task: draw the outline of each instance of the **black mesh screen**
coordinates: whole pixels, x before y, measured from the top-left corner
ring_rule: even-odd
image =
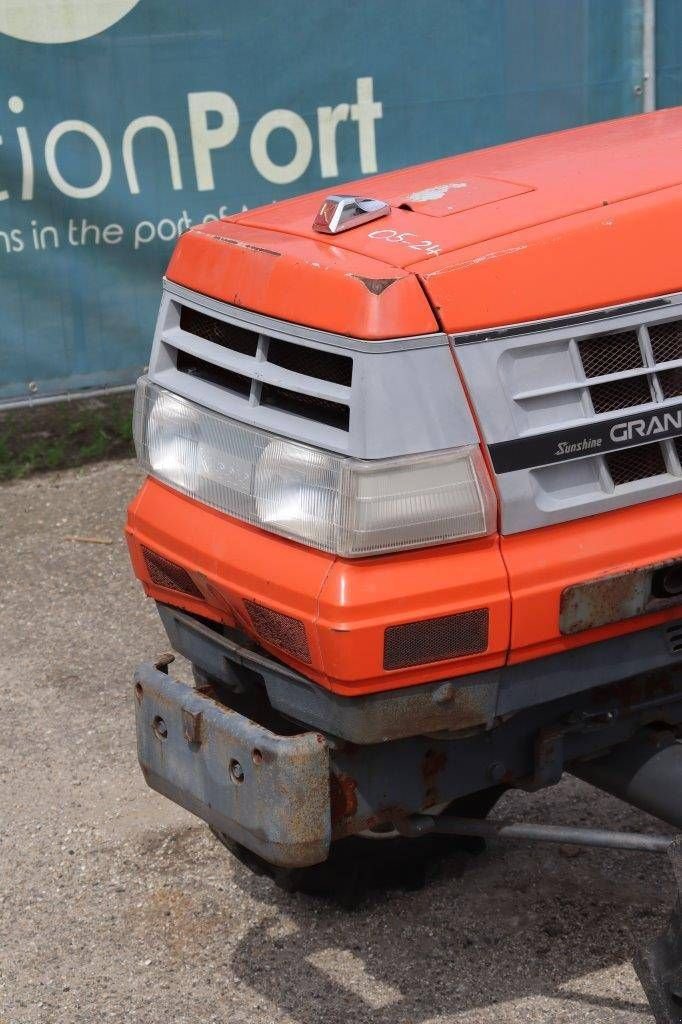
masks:
[[[251,600],[245,600],[244,603],[256,631],[262,639],[287,652],[299,660],[308,663],[310,662],[310,652],[304,624],[296,618],[276,611]]]
[[[258,334],[253,331],[231,324],[186,306],[181,306],[180,327],[184,331],[245,355],[255,356],[258,342]]]
[[[397,669],[472,655],[484,652],[488,645],[489,609],[477,609],[444,617],[388,627],[384,637],[384,670]]]
[[[237,393],[245,397],[249,396],[251,385],[251,379],[185,352],[177,351],[177,369],[182,372]]]
[[[613,482],[616,486],[665,474],[667,469],[662,447],[658,442],[617,452],[613,452],[604,456]]]
[[[648,329],[656,363],[670,362],[682,358],[682,321],[673,321],[662,324],[651,324]]]
[[[298,345],[276,339],[270,339],[267,360],[273,364],[304,375],[350,387],[352,380],[353,360],[349,357],[325,350]]]
[[[332,426],[345,431],[349,430],[349,422],[350,412],[349,407],[329,400],[292,391],[270,384],[264,383],[261,392],[261,405],[272,407]]]
[[[142,551],[147,570],[153,583],[159,586],[182,592],[196,598],[203,599],[203,595],[196,585],[187,571],[182,567],[147,548],[143,547]]]
[[[599,377],[644,366],[636,330],[625,332],[614,332],[578,340],[578,346],[585,375],[589,378]]]

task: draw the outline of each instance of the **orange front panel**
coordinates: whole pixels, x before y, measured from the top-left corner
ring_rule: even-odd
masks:
[[[681,605],[654,615],[643,616],[569,636],[561,636],[559,628],[561,594],[566,588],[577,583],[680,557],[682,552],[682,495],[580,520],[501,538],[501,551],[508,569],[512,600],[512,618],[510,662],[519,662],[631,632],[680,617]]]
[[[509,640],[509,602],[506,573],[500,554],[498,538],[494,537],[366,560],[335,562],[324,584],[319,603],[319,640],[326,671],[335,681],[335,690],[350,695],[376,690],[383,690],[481,671],[504,664]],[[389,672],[383,670],[384,632],[387,626],[422,621],[480,608],[489,608],[488,648],[483,654]]]
[[[247,632],[270,652],[316,682],[350,696],[481,671],[504,664],[509,638],[509,603],[505,569],[496,537],[376,558],[346,561],[251,527],[192,500],[149,478],[129,508],[127,534],[134,568],[150,597]],[[480,646],[481,653],[397,670],[383,670],[385,628],[480,609],[487,609],[487,645]],[[250,602],[298,620],[303,626],[310,657],[302,662],[258,634],[248,610]],[[183,567],[204,594],[205,602],[152,583],[142,552],[144,546]]]

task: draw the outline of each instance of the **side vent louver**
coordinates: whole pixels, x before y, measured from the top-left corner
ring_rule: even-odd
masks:
[[[347,433],[350,427],[350,407],[353,366],[352,356],[308,344],[300,344],[251,330],[183,304],[179,307],[179,328],[165,344],[177,370],[242,398],[252,407],[266,407],[287,415],[314,421]],[[211,345],[219,346],[222,351],[212,350]],[[198,338],[209,345],[197,345]]]

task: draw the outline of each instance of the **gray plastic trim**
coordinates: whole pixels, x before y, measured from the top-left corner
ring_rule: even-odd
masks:
[[[619,416],[624,421],[673,409],[680,399],[663,399],[655,374],[682,366],[682,358],[657,365],[646,328],[653,324],[682,319],[682,292],[650,302],[603,310],[603,319],[587,314],[569,323],[564,319],[525,325],[526,333],[515,330],[513,334],[461,344],[462,337],[452,337],[453,350],[475,408],[485,442],[492,446],[511,440],[541,438],[582,427],[588,440],[598,433],[600,426]],[[573,520],[677,494],[682,490],[682,470],[673,442],[662,438],[667,472],[658,476],[615,486],[598,449],[564,462],[544,466],[540,457],[536,466],[497,474],[502,533],[507,535],[560,522]],[[578,340],[624,330],[637,330],[645,367],[589,378],[585,377],[578,349]],[[655,398],[647,405],[595,414],[589,390],[596,385],[632,379],[637,376],[652,378]],[[633,439],[632,448],[643,442]],[[656,435],[647,439],[656,443]]]
[[[446,334],[383,342],[362,342],[254,314],[175,286],[167,285],[162,299],[148,375],[157,384],[196,403],[237,420],[298,441],[357,458],[378,459],[425,453],[480,443]],[[179,349],[191,353],[215,365],[263,383],[347,405],[350,411],[348,431],[281,409],[259,404],[257,386],[246,396],[179,371],[175,363]],[[266,362],[265,347],[267,338],[282,339],[310,349],[342,350],[353,359],[352,387],[346,387],[290,371]],[[178,312],[182,304],[259,333],[261,339],[255,357],[239,353],[182,331]]]

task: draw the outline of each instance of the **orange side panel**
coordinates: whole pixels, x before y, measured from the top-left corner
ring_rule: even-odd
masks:
[[[505,235],[463,250],[413,265],[411,269],[419,273],[446,332],[459,332],[549,318],[578,311],[601,308],[682,290],[682,264],[679,258],[679,225],[682,218],[682,186],[676,186],[623,202],[606,205],[597,213],[592,211]]]
[[[439,330],[434,315],[417,279],[410,273],[369,257],[348,252],[328,243],[256,228],[229,221],[220,221],[194,228],[182,235],[174,251],[166,274],[171,281],[214,298],[281,319],[362,339],[385,339],[433,333]]]
[[[577,521],[501,538],[501,550],[508,569],[512,600],[511,663],[523,661],[642,629],[680,617],[680,606],[653,615],[643,616],[569,636],[562,636],[559,631],[559,621],[561,594],[565,588],[584,581],[679,557],[682,543],[682,496],[675,496]]]

